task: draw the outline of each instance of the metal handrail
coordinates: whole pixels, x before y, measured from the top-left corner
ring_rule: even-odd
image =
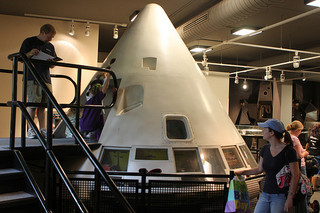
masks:
[[[51,77],[56,78],[65,78],[71,82],[74,87],[75,92],[76,94],[76,88],[77,86],[74,80],[70,77],[66,75],[56,74],[50,74]],[[0,69],[0,73],[7,73],[12,74],[12,70]],[[47,105],[41,104],[29,103],[26,105],[31,106],[44,106],[44,107]],[[73,99],[69,104],[74,104],[76,100],[76,99],[75,95]],[[0,103],[0,106],[7,106],[7,104],[5,103]],[[17,71],[17,74],[23,74],[23,71]]]
[[[76,140],[82,148],[91,162],[95,168],[99,173],[104,181],[109,186],[111,190],[122,203],[125,207],[128,212],[135,212],[134,210],[117,187],[113,181],[105,171],[102,166],[94,155],[89,147],[84,140],[80,134],[75,128],[64,111],[46,85],[34,66],[24,53],[20,53],[18,54],[14,54],[14,57],[21,57],[21,58],[38,83],[46,94],[48,98],[70,130]],[[77,204],[80,210],[86,211],[86,210],[83,204],[78,198],[69,180],[66,176],[62,168],[53,154],[52,150],[48,150],[45,144],[45,141],[30,116],[27,112],[23,103],[18,101],[11,102],[13,109],[17,104],[23,112],[30,124],[33,129],[38,137],[47,154],[50,158],[55,167],[66,184],[66,185],[70,185],[70,192],[74,200]],[[52,62],[42,61],[51,65],[55,65],[62,66],[62,64],[67,67],[71,67],[81,69],[85,69],[108,72],[112,77],[114,81],[114,86],[118,88],[115,74],[112,71],[101,68],[63,63],[57,62]],[[110,106],[112,107],[116,100],[117,93],[114,93],[113,100]]]

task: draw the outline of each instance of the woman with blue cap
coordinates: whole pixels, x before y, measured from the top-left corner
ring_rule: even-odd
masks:
[[[282,122],[276,119],[270,119],[263,123],[258,123],[258,126],[263,127],[263,139],[268,141],[269,143],[263,146],[260,152],[260,158],[258,167],[247,170],[238,171],[234,172],[239,175],[253,175],[265,172],[265,181],[263,189],[255,208],[255,213],[265,213],[269,212],[274,213],[278,213],[289,212],[293,205],[293,199],[297,189],[299,178],[299,167],[296,152],[293,147],[290,135],[286,130]],[[289,187],[279,188],[276,179],[276,175],[287,163],[289,165],[292,176]]]

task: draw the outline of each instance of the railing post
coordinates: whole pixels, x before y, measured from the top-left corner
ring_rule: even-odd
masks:
[[[101,187],[101,178],[99,173],[96,168],[94,171],[95,176],[94,181],[95,179],[95,193],[94,191],[95,197],[95,212],[98,213],[100,212],[100,203]]]
[[[15,133],[16,115],[16,106],[14,103],[11,107],[11,114],[10,133],[10,149],[13,150],[15,146]],[[12,82],[12,102],[16,102],[17,100],[17,69],[18,57],[14,56],[16,57],[13,57],[13,63]]]
[[[77,82],[76,99],[76,107],[77,105],[76,112],[76,118],[75,127],[79,132],[79,128],[80,112],[80,98],[81,86],[82,72],[81,68],[78,68],[77,77]]]
[[[140,207],[140,211],[141,213],[145,212],[146,208],[145,198],[146,190],[146,176],[147,170],[144,168],[143,168],[139,170],[139,172],[141,175],[141,194]]]
[[[46,174],[46,180],[45,185],[46,191],[45,195],[47,199],[47,206],[51,209],[53,208],[53,204],[52,200],[53,196],[52,197],[53,191],[53,168],[50,159],[48,155],[46,155],[46,163],[45,161],[46,167],[45,166]],[[52,105],[50,101],[48,101],[47,106],[47,135],[43,137],[46,137],[46,144],[47,150],[52,150]]]
[[[47,136],[46,134],[47,140],[47,147],[50,151],[52,148],[52,132],[53,116],[53,109],[52,104],[48,99],[47,108]]]
[[[22,96],[22,101],[24,105],[26,105],[27,97],[27,83],[28,69],[24,62],[23,67],[23,79]],[[24,117],[22,111],[21,113],[21,147],[26,147],[26,118]]]

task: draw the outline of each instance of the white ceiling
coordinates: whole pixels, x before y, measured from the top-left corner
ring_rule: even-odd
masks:
[[[227,22],[206,33],[195,31],[193,36],[186,37],[186,45],[191,46],[197,44],[201,44],[215,47],[214,50],[207,53],[209,60],[207,62],[250,66],[260,67],[260,69],[244,73],[239,73],[239,77],[263,78],[265,66],[287,62],[292,60],[294,52],[286,51],[272,50],[266,47],[286,48],[292,50],[310,51],[320,53],[320,9],[313,7],[304,5],[304,0],[259,0],[272,6],[265,7],[261,4],[264,9],[260,9],[240,17],[234,17],[232,21]],[[108,22],[124,23],[129,24],[129,16],[136,10],[142,10],[145,5],[149,3],[156,3],[163,7],[173,24],[177,28],[193,18],[214,6],[216,7],[231,0],[220,1],[216,0],[161,0],[157,1],[139,0],[119,0],[115,1],[105,0],[93,0],[89,1],[85,0],[49,1],[29,0],[23,4],[18,0],[0,0],[1,5],[0,10],[0,14],[24,16],[24,14],[35,14],[47,16],[63,17]],[[320,75],[320,58],[311,60],[302,61],[299,69],[294,69],[291,63],[280,66],[273,66],[273,75],[279,79],[280,70],[285,70],[286,78],[301,78],[302,73],[316,81]],[[287,23],[267,30],[260,34],[238,40],[236,42],[261,45],[266,48],[249,47],[238,45],[220,44],[236,37],[230,34],[231,29],[244,25],[252,26],[267,27],[296,16],[296,20]],[[113,25],[100,25],[99,51],[104,52],[109,52],[117,41],[112,38]],[[245,68],[227,66],[209,65],[210,71],[220,71],[232,73],[239,71],[245,70]],[[302,59],[317,56],[316,54],[299,54]],[[202,54],[194,55],[196,60],[202,61]],[[220,12],[224,15],[228,15],[228,10],[224,11],[215,11],[214,15]],[[235,8],[242,0],[232,0]],[[120,37],[126,28],[120,28],[119,33]],[[310,15],[305,13],[316,9],[317,11]],[[299,19],[299,15],[304,17]]]

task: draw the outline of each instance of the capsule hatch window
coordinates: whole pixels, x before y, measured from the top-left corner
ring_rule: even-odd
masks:
[[[186,116],[180,115],[165,115],[164,118],[164,136],[166,141],[173,142],[188,142],[192,141],[193,138],[190,126],[190,123]]]

